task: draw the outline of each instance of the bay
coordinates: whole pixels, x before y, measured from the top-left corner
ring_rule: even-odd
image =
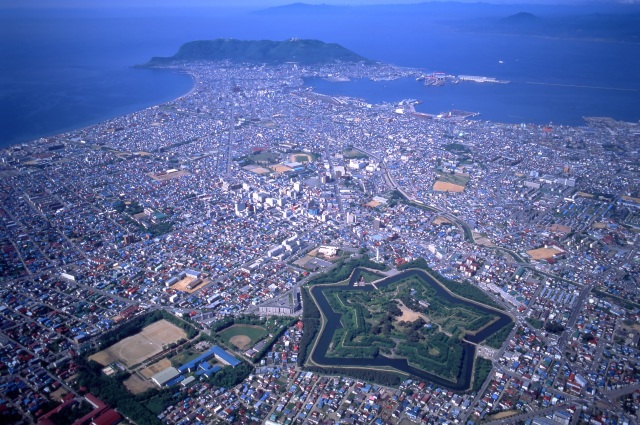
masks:
[[[463,82],[441,86],[426,86],[421,82],[406,78],[390,81],[374,81],[363,79],[358,79],[347,82],[333,82],[317,77],[305,80],[307,87],[312,87],[314,91],[333,96],[345,96],[362,99],[370,103],[396,103],[408,99],[418,100],[422,102],[415,107],[416,111],[435,115],[455,110],[479,113],[474,119],[511,123],[557,124],[568,125],[584,125],[584,116],[611,116],[624,121],[634,121],[638,119],[638,110],[632,106],[637,100],[634,91],[586,86],[580,87],[542,83],[512,82],[504,84]]]
[[[77,66],[59,68],[48,73],[46,81],[36,78],[22,80],[20,86],[0,84],[0,113],[4,122],[0,130],[0,147],[48,136],[95,124],[115,117],[135,112],[150,106],[177,98],[189,91],[192,86],[192,80],[190,76],[163,70],[134,69],[126,67],[97,67]]]
[[[455,31],[438,21],[410,15],[370,16],[353,13],[325,16],[264,16],[236,10],[191,9],[89,10],[18,10],[0,15],[0,147],[48,136],[92,124],[172,99],[188,92],[192,84],[188,76],[172,72],[131,68],[155,56],[169,56],[176,52],[180,45],[191,40],[225,38],[282,40],[294,37],[309,38],[338,43],[368,58],[401,66],[452,74],[483,75],[513,81],[508,85],[467,83],[442,87],[424,87],[414,81],[332,83],[317,80],[312,83],[320,93],[360,97],[375,102],[415,98],[423,101],[418,110],[431,113],[460,109],[482,113],[479,118],[504,122],[529,122],[580,125],[584,115],[605,116],[636,122],[640,117],[640,45],[631,43],[549,39],[537,37],[478,34]]]

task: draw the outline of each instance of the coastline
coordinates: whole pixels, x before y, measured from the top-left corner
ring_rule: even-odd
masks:
[[[454,110],[473,111],[481,114],[477,120],[506,124],[526,124],[545,125],[550,124],[583,128],[586,124],[583,117],[604,116],[623,122],[637,122],[639,117],[634,109],[626,107],[638,94],[638,89],[634,87],[604,87],[595,85],[534,82],[512,79],[510,84],[471,83],[467,84],[452,84],[439,87],[427,87],[411,78],[404,77],[388,81],[373,81],[365,79],[356,79],[338,84],[316,76],[305,79],[304,87],[312,87],[315,93],[330,96],[340,96],[364,99],[368,104],[391,103],[398,104],[405,99],[417,99],[423,102],[415,107],[416,112],[435,115]],[[609,108],[608,103],[596,102],[581,103],[580,99],[591,98],[592,94],[594,99],[601,96],[616,105],[614,109]],[[549,106],[548,101],[550,97],[557,100]]]
[[[179,74],[186,75],[190,77],[192,82],[192,85],[188,92],[165,102],[159,103],[155,105],[149,106],[151,107],[169,103],[174,102],[184,97],[190,96],[196,92],[198,84],[200,84],[201,81],[197,79],[195,75],[183,69],[161,68],[152,68],[157,69],[168,70]]]
[[[132,106],[136,109],[122,113],[111,113],[115,109],[110,109],[103,114],[100,118],[87,120],[76,125],[71,125],[37,136],[22,140],[9,141],[5,144],[0,145],[0,149],[8,149],[17,145],[33,143],[41,139],[57,137],[67,133],[89,129],[106,121],[137,113],[146,109],[174,102],[184,97],[192,95],[197,89],[199,82],[194,75],[183,69],[165,68],[146,68],[155,72],[159,71],[166,72],[176,75],[184,75],[189,77],[191,81],[188,91],[172,97],[169,100],[148,102],[138,102]],[[128,109],[126,105],[119,108],[115,108],[116,112],[119,109]],[[150,103],[146,106],[139,107],[141,103]],[[132,69],[137,69],[133,66],[125,68]]]
[[[100,117],[82,120],[78,123],[65,126],[33,136],[28,136],[21,140],[15,137],[0,145],[0,149],[6,149],[13,146],[59,136],[68,133],[87,129],[113,119],[137,113],[146,109],[167,104],[192,95],[196,92],[201,81],[186,68],[169,66],[143,68],[154,72],[166,72],[173,75],[187,75],[191,80],[188,89],[165,100],[161,99],[150,102],[143,101],[133,102],[129,105],[106,109]],[[466,108],[458,104],[475,95],[487,95],[486,90],[496,90],[483,85],[469,85],[463,94],[459,92],[459,87],[454,86],[435,89],[425,88],[421,85],[416,85],[412,78],[401,78],[392,81],[397,87],[390,89],[401,98],[414,98],[425,97],[417,112],[434,115],[458,108]],[[524,114],[501,116],[502,113],[485,100],[477,108],[464,110],[480,110],[482,116],[481,120],[507,124],[529,123],[542,125],[553,121],[557,125],[580,127],[586,125],[584,117],[599,116],[591,111],[565,109],[570,111],[576,117],[554,117],[524,116]],[[304,87],[314,87],[314,92],[331,96],[362,97],[360,92],[363,87],[373,88],[376,82],[354,79],[311,77],[304,80]],[[636,93],[636,89],[628,89],[536,82],[515,83],[515,85],[526,87],[550,86],[554,89],[568,90],[593,89],[608,89],[614,92]],[[388,102],[389,91],[375,94],[366,101],[373,103]],[[623,122],[635,122],[624,117],[612,118]],[[504,95],[513,89],[498,88]],[[537,111],[536,107],[530,108],[526,105],[526,112]],[[138,69],[138,66],[127,66],[128,69]],[[128,94],[122,91],[113,94],[117,95]],[[399,67],[403,69],[417,69],[410,67]],[[156,94],[147,88],[146,92]],[[154,85],[154,89],[163,85]],[[381,87],[387,87],[387,82]],[[336,81],[342,83],[335,85]]]

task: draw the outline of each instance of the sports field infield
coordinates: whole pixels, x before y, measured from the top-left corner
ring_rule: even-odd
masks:
[[[219,334],[227,344],[229,343],[241,350],[248,349],[265,336],[267,335],[267,330],[261,326],[251,325],[235,324],[219,332]]]
[[[107,348],[89,357],[89,359],[106,366],[118,361],[128,367],[142,362],[163,350],[163,345],[174,343],[181,339],[186,338],[186,333],[178,327],[165,320],[161,320],[146,327],[139,333],[126,338]]]

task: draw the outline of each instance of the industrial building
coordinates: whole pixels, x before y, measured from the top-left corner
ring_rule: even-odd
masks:
[[[289,294],[271,302],[269,302],[259,306],[259,314],[264,315],[292,315],[300,309],[299,295],[297,289],[293,289]]]
[[[180,372],[174,367],[170,367],[154,375],[151,379],[157,386],[162,387],[170,381],[179,376]]]
[[[223,368],[218,365],[212,366],[208,361],[214,357],[217,361],[225,365],[235,367],[241,363],[239,360],[219,346],[213,346],[198,357],[183,365],[178,368],[170,367],[158,373],[151,378],[154,383],[160,387],[170,387],[182,382],[182,386],[194,381],[189,378],[184,379],[186,374],[193,373],[197,376],[204,375],[208,377],[216,373]]]

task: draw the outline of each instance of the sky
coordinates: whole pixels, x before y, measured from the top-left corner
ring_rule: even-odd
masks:
[[[231,7],[249,7],[262,8],[299,2],[311,4],[361,5],[364,4],[391,4],[395,3],[402,4],[423,2],[425,0],[404,0],[400,1],[396,0],[110,0],[108,3],[100,0],[4,0],[0,2],[4,7],[40,7],[44,8],[79,7],[178,7],[193,6],[222,7],[226,8]]]
[[[107,1],[101,0],[0,0],[0,8],[87,8],[142,7],[158,8],[163,7],[205,7],[228,8],[232,7],[260,9],[275,6],[301,2],[309,4],[356,5],[422,3],[426,0],[111,0]],[[457,0],[455,1],[471,3],[480,2],[500,4],[516,4],[520,3],[537,4],[576,4],[599,3],[638,3],[640,0],[508,0]]]

